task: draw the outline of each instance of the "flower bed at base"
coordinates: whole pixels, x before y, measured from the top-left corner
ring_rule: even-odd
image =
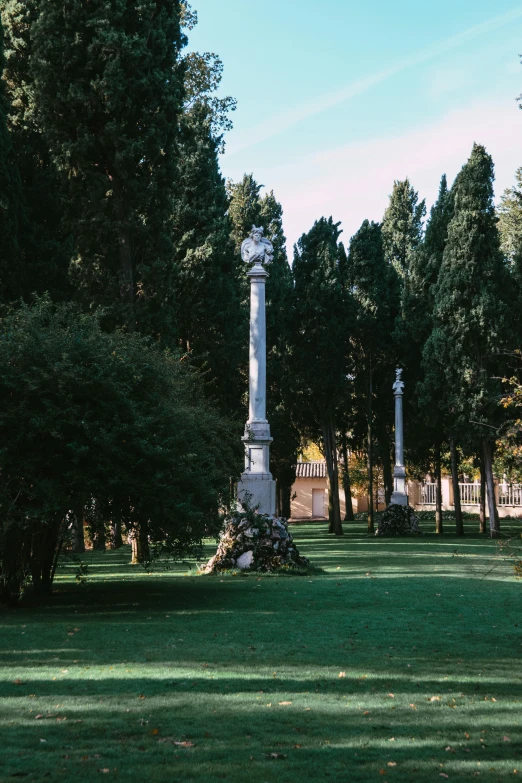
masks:
[[[207,574],[235,569],[265,572],[280,570],[301,569],[310,567],[308,559],[300,555],[289,531],[286,520],[266,515],[259,514],[252,510],[242,511],[236,510],[226,520],[225,528],[221,536],[216,554],[201,570]]]
[[[422,535],[417,518],[412,507],[395,504],[390,504],[380,515],[375,536],[399,536]]]

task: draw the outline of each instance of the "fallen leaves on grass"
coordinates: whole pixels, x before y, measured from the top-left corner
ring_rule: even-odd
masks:
[[[395,698],[394,694],[393,693],[389,693],[386,695],[390,698]]]
[[[194,745],[192,742],[188,741],[175,741],[172,743],[176,746],[185,747],[194,747]]]
[[[415,704],[411,703],[409,705],[413,710],[417,710],[417,708]]]
[[[388,768],[389,767],[395,767],[397,766],[397,762],[393,762],[391,761],[387,763]]]
[[[504,736],[503,737],[503,742],[511,742],[510,738],[506,735]]]
[[[434,696],[428,699],[429,702],[441,701],[441,697],[437,696]]]
[[[274,752],[273,753],[267,754],[266,757],[268,759],[286,759],[287,755],[282,753]]]
[[[346,673],[344,672],[340,672],[338,676],[340,678],[344,678],[346,677]]]
[[[292,701],[283,701],[278,703],[280,704],[278,705],[283,706],[288,706],[292,704]]]

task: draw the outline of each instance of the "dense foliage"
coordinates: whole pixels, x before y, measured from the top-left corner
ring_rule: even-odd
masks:
[[[204,535],[219,530],[219,507],[229,502],[230,478],[238,475],[243,461],[239,429],[208,405],[202,396],[198,377],[174,355],[165,352],[139,336],[103,332],[97,320],[64,305],[57,308],[45,299],[30,307],[24,306],[2,320],[0,332],[0,509],[0,588],[15,595],[30,574],[36,590],[49,591],[60,547],[66,541],[72,514],[82,519],[94,504],[107,522],[120,522],[128,533],[146,528],[149,541],[176,558],[196,549]]]

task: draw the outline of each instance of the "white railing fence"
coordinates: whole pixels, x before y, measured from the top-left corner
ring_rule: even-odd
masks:
[[[518,484],[512,484],[500,483],[498,489],[498,504],[501,506],[522,506],[522,485]]]
[[[420,488],[420,505],[436,505],[436,483],[423,483]]]
[[[480,484],[472,483],[459,483],[461,502],[462,505],[480,505]]]

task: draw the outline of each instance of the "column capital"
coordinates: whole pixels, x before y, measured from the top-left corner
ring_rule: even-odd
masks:
[[[269,277],[269,275],[265,268],[261,264],[257,263],[249,270],[248,269],[247,276],[252,279],[254,278],[263,279],[263,280]]]

